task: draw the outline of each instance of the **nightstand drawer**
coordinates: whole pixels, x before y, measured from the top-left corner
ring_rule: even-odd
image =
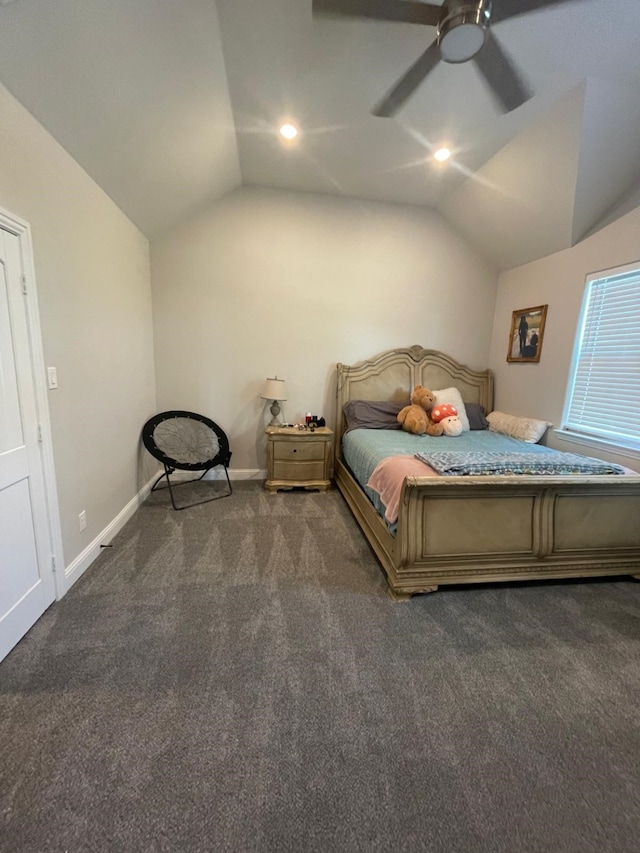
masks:
[[[306,439],[299,441],[279,441],[274,443],[274,460],[281,461],[297,462],[314,461],[324,461],[326,442],[322,441],[315,441]]]
[[[273,475],[272,479],[279,480],[294,481],[317,480],[321,480],[325,478],[324,461],[310,462],[298,462],[274,461],[273,468]]]

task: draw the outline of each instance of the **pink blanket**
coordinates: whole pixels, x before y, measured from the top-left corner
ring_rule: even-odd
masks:
[[[427,477],[437,477],[438,475],[430,466],[412,456],[402,455],[386,457],[377,465],[368,481],[367,486],[377,493],[385,507],[385,518],[390,524],[397,521],[400,496],[403,483],[406,476]]]

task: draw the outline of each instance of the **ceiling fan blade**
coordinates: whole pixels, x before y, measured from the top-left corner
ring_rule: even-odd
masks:
[[[562,5],[568,2],[576,2],[576,0],[502,0],[494,5],[491,15],[491,23],[493,24],[537,10]]]
[[[373,115],[381,117],[389,117],[395,114],[437,64],[440,60],[440,52],[438,44],[435,40],[420,56],[395,85],[376,106],[372,111]]]
[[[378,20],[393,21],[437,26],[442,14],[442,6],[420,2],[416,0],[312,0],[312,10],[314,15],[333,15],[370,18]]]
[[[472,58],[497,99],[506,112],[512,111],[531,98],[532,93],[523,81],[511,60],[490,32],[486,45]]]

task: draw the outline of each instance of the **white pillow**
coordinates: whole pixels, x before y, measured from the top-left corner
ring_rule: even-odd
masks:
[[[516,416],[497,411],[494,411],[486,416],[490,430],[516,438],[528,443],[537,443],[542,438],[548,427],[553,425],[549,422],[532,418]]]
[[[433,391],[436,401],[434,405],[449,404],[455,407],[463,427],[463,431],[470,431],[470,426],[464,402],[458,389],[454,387]]]

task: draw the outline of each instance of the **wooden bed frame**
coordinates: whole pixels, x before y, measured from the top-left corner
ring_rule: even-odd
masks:
[[[493,379],[490,371],[473,371],[441,353],[416,346],[386,352],[351,366],[337,364],[337,405],[334,479],[386,572],[391,593],[398,598],[409,598],[412,594],[435,591],[440,585],[521,580],[631,574],[640,579],[640,476],[607,475],[571,477],[515,476],[449,477],[407,477],[402,488],[396,537],[392,534],[342,459],[343,407],[348,400],[406,400],[416,383],[435,389],[457,386],[465,402],[478,402],[491,412],[493,405]]]

